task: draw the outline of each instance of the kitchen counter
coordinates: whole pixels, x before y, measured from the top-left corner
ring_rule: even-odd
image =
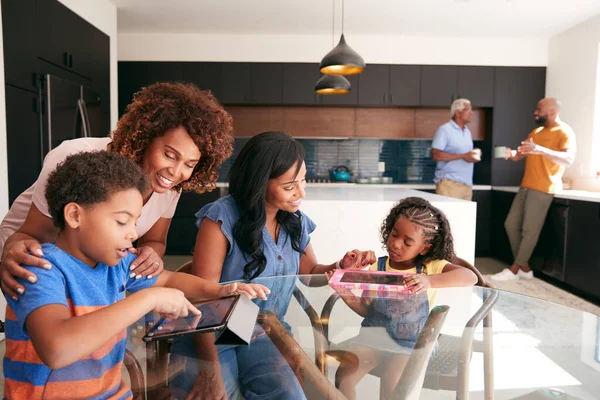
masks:
[[[317,185],[307,186],[306,195],[300,208],[316,223],[317,228],[311,235],[311,242],[319,261],[326,264],[332,263],[338,260],[348,251],[353,249],[374,250],[379,257],[388,254],[382,248],[379,229],[390,210],[400,199],[408,197],[423,197],[446,214],[453,232],[456,254],[468,261],[473,262],[475,253],[475,232],[477,203],[437,195],[421,191],[408,189],[395,185],[391,187],[380,185],[337,185],[331,188]]]
[[[560,199],[565,199],[572,200],[593,202],[600,203],[600,192],[595,192],[583,190],[563,190],[562,192],[556,193],[554,197]],[[498,191],[517,193],[519,188],[520,187],[514,186],[493,186],[491,190]]]
[[[306,187],[356,187],[373,189],[374,188],[399,188],[403,189],[426,190],[435,190],[436,185],[432,183],[430,184],[403,183],[393,184],[363,184],[339,182],[309,182]],[[474,185],[472,190],[491,190],[493,186],[489,185]],[[228,187],[228,182],[217,182],[217,187]]]

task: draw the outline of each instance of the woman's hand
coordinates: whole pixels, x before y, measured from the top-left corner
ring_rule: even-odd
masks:
[[[238,294],[243,293],[252,298],[258,297],[263,300],[268,300],[266,295],[271,293],[269,289],[263,285],[257,284],[249,284],[236,282],[234,283],[223,286],[219,294],[219,297],[224,297]]]
[[[366,251],[362,251],[355,249],[346,253],[340,262],[340,267],[344,269],[362,269],[367,266],[374,264],[377,260],[374,251],[370,250]]]
[[[406,274],[404,277],[405,286],[408,288],[411,293],[418,294],[425,292],[432,287],[431,282],[428,276],[423,274]]]
[[[136,248],[130,248],[129,250],[132,254],[136,254],[138,257],[134,260],[130,266],[131,273],[130,278],[135,276],[138,280],[143,277],[151,278],[159,275],[164,269],[164,262],[152,247],[147,246]]]
[[[41,258],[43,254],[40,243],[35,240],[23,240],[14,242],[5,247],[0,267],[0,273],[1,285],[3,292],[14,300],[18,302],[18,296],[24,294],[25,288],[17,282],[15,278],[22,278],[34,284],[37,280],[37,276],[21,266],[22,265],[34,266],[46,269],[51,269],[52,267],[48,261]]]

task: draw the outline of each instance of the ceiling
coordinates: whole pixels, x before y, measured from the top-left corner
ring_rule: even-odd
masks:
[[[548,38],[600,13],[600,0],[345,0],[345,34],[464,37],[519,37]],[[109,0],[118,7],[118,33],[200,33],[235,34],[331,34],[333,0]],[[336,0],[336,34],[340,30],[342,1]]]

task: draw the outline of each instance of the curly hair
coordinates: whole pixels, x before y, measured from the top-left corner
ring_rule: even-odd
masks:
[[[425,242],[431,244],[430,250],[423,256],[417,256],[417,262],[426,263],[433,260],[439,260],[443,259],[452,263],[456,261],[456,257],[450,225],[444,213],[440,210],[432,205],[425,199],[417,197],[409,197],[399,201],[392,209],[382,224],[380,230],[384,248],[386,248],[388,238],[395,224],[399,217],[404,217],[412,223],[418,225],[421,229]]]
[[[120,155],[105,151],[79,152],[68,156],[49,176],[45,190],[45,195],[54,225],[62,231],[65,227],[64,208],[67,204],[73,202],[83,206],[89,206],[106,201],[114,192],[135,188],[142,194],[147,189],[147,181],[144,173],[140,167],[132,161]]]
[[[190,179],[174,187],[175,190],[195,191],[199,193],[213,190],[216,186],[219,166],[232,154],[233,144],[233,131],[232,118],[223,108],[210,91],[201,90],[193,84],[185,83],[156,83],[143,88],[134,95],[134,99],[118,122],[116,130],[112,132],[112,151],[129,158],[141,165],[146,151],[154,139],[177,127],[183,127],[199,148],[201,157],[195,167]]]

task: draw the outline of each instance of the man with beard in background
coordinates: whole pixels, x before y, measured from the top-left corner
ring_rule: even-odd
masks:
[[[530,279],[534,277],[528,263],[532,253],[536,245],[554,194],[562,189],[562,177],[566,166],[573,165],[575,154],[575,136],[571,128],[559,119],[560,103],[556,98],[545,98],[538,102],[534,115],[538,128],[534,129],[516,150],[506,149],[505,159],[509,159],[516,162],[526,157],[525,171],[520,187],[505,221],[505,227],[510,243],[514,259],[512,266],[492,276],[493,280],[502,281],[520,279]]]

